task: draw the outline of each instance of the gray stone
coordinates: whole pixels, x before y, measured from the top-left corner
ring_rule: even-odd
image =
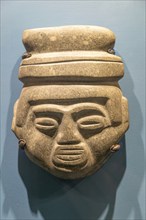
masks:
[[[24,150],[30,159],[43,168],[55,176],[66,179],[73,179],[85,177],[93,173],[99,169],[114,152],[118,151],[120,147],[119,142],[129,126],[127,98],[123,97],[118,81],[124,75],[124,68],[122,60],[119,56],[114,55],[115,36],[111,30],[102,27],[90,26],[65,26],[63,27],[33,29],[24,31],[23,38],[23,42],[26,49],[19,71],[19,78],[24,84],[20,97],[16,102],[14,108],[14,115],[12,125],[12,129],[18,138],[20,148]]]

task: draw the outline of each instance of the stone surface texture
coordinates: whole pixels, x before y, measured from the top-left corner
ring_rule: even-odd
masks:
[[[124,71],[123,62],[119,56],[114,55],[114,51],[115,37],[112,31],[106,28],[95,26],[64,26],[62,27],[54,27],[26,30],[23,32],[23,42],[27,52],[22,56],[22,60],[19,71],[19,78],[24,84],[20,97],[16,102],[14,108],[14,115],[12,123],[12,129],[19,140],[19,145],[26,153],[31,160],[55,176],[66,179],[73,179],[82,178],[91,174],[98,170],[114,152],[118,151],[120,147],[119,142],[121,138],[128,128],[129,124],[127,99],[123,96],[117,80],[123,77]]]

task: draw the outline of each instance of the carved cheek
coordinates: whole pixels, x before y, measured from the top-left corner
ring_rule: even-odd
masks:
[[[107,151],[109,151],[110,147],[115,143],[116,143],[118,138],[117,135],[116,129],[111,126],[109,127],[107,127],[100,132],[101,133],[95,134],[96,135],[90,137],[86,140],[88,145],[89,145],[92,150],[93,153],[94,151],[94,154],[99,161],[99,157],[103,156],[106,155]]]

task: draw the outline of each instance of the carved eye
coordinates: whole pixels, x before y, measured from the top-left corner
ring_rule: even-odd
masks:
[[[92,115],[93,116],[88,116],[80,119],[77,121],[78,127],[83,130],[87,130],[92,132],[92,131],[97,133],[101,131],[105,126],[105,121],[104,117],[100,116]]]
[[[35,121],[35,125],[37,129],[45,133],[45,132],[55,130],[58,128],[58,123],[55,119],[51,118],[46,117],[48,118],[43,117],[45,118],[36,118]]]

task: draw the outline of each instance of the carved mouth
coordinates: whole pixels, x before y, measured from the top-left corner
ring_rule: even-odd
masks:
[[[53,160],[52,160],[56,168],[64,168],[68,170],[71,170],[80,168],[84,166],[87,162],[87,158],[85,150],[84,151],[83,147],[79,146],[71,145],[73,146],[68,146],[64,145],[66,146],[59,146],[57,147],[53,156]]]

